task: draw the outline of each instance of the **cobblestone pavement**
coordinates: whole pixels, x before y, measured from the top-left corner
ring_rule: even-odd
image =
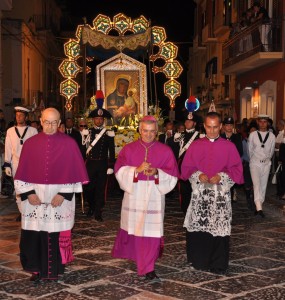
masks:
[[[15,203],[12,199],[0,199],[0,299],[97,299],[109,300],[114,299],[193,299],[197,300],[226,299],[271,299],[285,299],[285,222],[283,205],[285,201],[279,200],[274,196],[275,186],[269,186],[264,210],[266,215],[264,219],[255,216],[247,209],[242,188],[238,189],[238,202],[233,205],[233,220],[230,257],[230,266],[226,275],[220,275],[194,270],[187,264],[185,250],[185,233],[182,227],[183,217],[179,207],[177,193],[173,198],[166,201],[165,230],[165,250],[163,256],[157,261],[156,272],[161,278],[163,282],[150,284],[136,275],[136,265],[130,261],[111,258],[110,254],[119,224],[121,199],[119,195],[111,196],[106,204],[104,215],[104,222],[98,223],[93,218],[89,219],[83,214],[79,202],[77,209],[76,221],[73,232],[73,241],[75,257],[75,261],[67,266],[67,269],[60,282],[47,282],[35,285],[29,281],[30,274],[23,271],[19,262],[19,244],[20,223],[15,222],[17,211]]]

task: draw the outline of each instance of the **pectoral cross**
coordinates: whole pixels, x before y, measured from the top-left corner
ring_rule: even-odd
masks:
[[[156,143],[152,143],[151,145],[147,147],[141,142],[140,141],[141,145],[145,148],[145,151],[144,162],[147,162],[148,155],[148,151],[150,147],[151,147]],[[147,171],[145,170],[143,171],[144,175],[148,175],[147,176],[149,180],[149,176]]]
[[[147,146],[146,148],[145,146],[145,153],[144,162],[147,162],[148,150]],[[144,171],[144,175],[147,175],[147,171],[145,169]],[[149,179],[149,176],[147,176],[148,178],[146,179]]]

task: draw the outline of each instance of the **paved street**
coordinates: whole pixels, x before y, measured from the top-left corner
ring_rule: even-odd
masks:
[[[166,204],[165,229],[165,251],[161,259],[157,262],[156,270],[163,282],[150,284],[136,275],[136,265],[130,261],[111,258],[110,254],[119,224],[121,199],[119,194],[112,195],[106,204],[103,223],[99,223],[82,214],[80,202],[78,203],[76,221],[73,232],[73,243],[75,255],[75,261],[68,265],[67,269],[60,282],[47,282],[36,285],[29,281],[30,274],[23,272],[19,260],[19,251],[18,247],[20,228],[20,223],[15,222],[17,211],[15,203],[12,199],[0,199],[0,299],[102,299],[106,300],[117,299],[192,299],[196,300],[227,299],[260,299],[285,299],[285,222],[283,206],[285,202],[277,199],[275,195],[275,186],[269,186],[264,210],[266,218],[255,217],[252,212],[248,212],[242,188],[238,190],[238,201],[233,207],[233,220],[230,259],[230,266],[226,275],[218,275],[206,272],[196,271],[187,264],[185,250],[185,234],[182,227],[183,217],[179,207],[177,193],[173,199],[167,199]]]

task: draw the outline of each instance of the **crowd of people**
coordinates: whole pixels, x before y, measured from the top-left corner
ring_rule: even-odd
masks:
[[[272,32],[271,21],[268,12],[265,7],[261,5],[259,1],[255,1],[252,6],[242,13],[239,22],[230,24],[231,28],[229,37],[231,38],[237,34],[245,30],[254,24],[260,23],[260,26],[255,30],[243,36],[237,43],[233,45],[234,47],[232,51],[233,56],[239,55],[245,52],[247,52],[260,45],[262,45],[264,51],[270,51],[272,42]]]
[[[223,121],[217,112],[209,112],[202,121],[196,114],[185,116],[184,123],[165,122],[163,134],[158,134],[158,122],[154,116],[148,115],[141,118],[138,129],[141,139],[125,145],[115,159],[115,132],[104,125],[113,116],[103,107],[104,95],[98,90],[96,96],[97,107],[87,116],[93,120],[93,126],[88,126],[87,119],[79,118],[76,129],[73,118],[68,118],[62,123],[60,113],[54,108],[48,108],[43,111],[37,129],[27,124],[28,109],[24,107],[15,107],[16,124],[7,130],[6,135],[3,167],[7,176],[13,176],[16,196],[21,218],[20,259],[24,270],[32,273],[30,280],[37,283],[43,280],[57,280],[64,271],[65,264],[73,260],[72,249],[72,231],[75,215],[75,203],[77,195],[88,204],[87,218],[93,218],[98,222],[103,222],[103,215],[106,196],[106,186],[108,175],[114,174],[123,194],[120,225],[111,253],[113,257],[136,261],[138,275],[151,282],[161,282],[155,270],[156,260],[163,254],[164,242],[163,224],[164,220],[165,198],[173,196],[173,191],[178,190],[184,221],[187,261],[193,268],[222,274],[228,269],[229,261],[232,212],[232,205],[237,200],[235,190],[240,186],[244,187],[248,207],[256,217],[264,218],[263,204],[270,172],[279,164],[285,165],[285,150],[284,119],[278,122],[278,135],[274,129],[268,115],[259,115],[256,119],[246,120],[237,125],[232,117],[226,117]],[[280,198],[285,200],[284,179],[283,173],[280,194]]]

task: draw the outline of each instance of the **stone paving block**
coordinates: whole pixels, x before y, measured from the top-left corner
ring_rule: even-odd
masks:
[[[223,294],[213,291],[208,290],[187,285],[183,285],[178,283],[174,281],[163,280],[162,283],[156,283],[143,285],[142,288],[157,294],[174,297],[178,299],[189,300],[204,300],[209,299],[213,300],[220,299],[225,299],[225,296]]]
[[[172,244],[165,244],[163,252],[165,254],[171,254],[176,253],[177,256],[184,255],[186,256],[186,242],[184,241],[180,241],[180,237],[178,240],[180,242],[175,242],[174,244],[174,240]]]
[[[284,300],[285,298],[285,288],[283,287],[269,287],[271,288],[266,288],[259,290],[255,292],[247,293],[245,295],[238,297],[234,297],[230,299],[234,300],[279,300]]]
[[[91,249],[89,250],[95,249],[99,247],[107,246],[111,248],[113,246],[113,242],[110,241],[101,237],[89,238],[85,237],[87,238],[78,239],[73,242],[73,247],[74,251],[82,250],[86,250]]]
[[[108,300],[121,299],[125,299],[129,297],[140,293],[140,291],[127,287],[122,287],[122,286],[111,283],[106,283],[104,284],[98,285],[82,289],[81,293],[90,297],[96,297],[96,299]]]
[[[284,268],[279,268],[275,270],[267,270],[262,272],[258,272],[258,274],[262,276],[266,276],[270,277],[273,284],[284,284],[285,282],[285,268],[283,267]],[[284,293],[284,297],[285,299],[285,295]],[[285,288],[285,285],[284,286]]]
[[[230,253],[235,252],[241,253],[246,255],[247,257],[254,256],[263,255],[267,253],[271,252],[271,250],[266,248],[265,247],[266,245],[263,247],[259,247],[254,245],[247,244],[245,245],[244,245],[236,247],[236,245],[233,245],[232,249],[230,249]]]
[[[172,244],[173,242],[178,243],[176,242],[181,242],[185,243],[185,234],[181,234],[183,233],[179,234],[169,234],[169,235],[165,237],[164,241],[166,246],[169,244]]]
[[[249,291],[253,289],[256,289],[263,288],[270,285],[271,284],[271,280],[269,277],[253,275],[245,275],[243,276],[239,276],[223,280],[221,280],[209,283],[203,284],[199,287],[207,288],[206,289],[225,293],[231,295],[235,295],[240,293],[244,291]]]
[[[96,264],[94,263],[91,267],[84,269],[76,271],[72,271],[69,273],[64,275],[62,279],[65,284],[80,285],[89,282],[100,280],[103,278],[108,278],[109,276],[113,276],[118,274],[122,274],[126,272],[125,270],[119,268]]]
[[[86,253],[78,254],[77,257],[89,260],[93,262],[102,262],[107,261],[111,259],[113,259],[110,252],[101,252],[99,253]]]
[[[57,282],[51,281],[49,281],[43,282],[39,284],[34,284],[33,282],[29,281],[29,276],[27,279],[21,280],[17,280],[16,284],[13,282],[6,283],[5,285],[0,285],[0,290],[13,295],[17,296],[22,297],[22,295],[27,295],[29,300],[30,299],[34,299],[37,297],[39,297],[65,289],[67,287]]]
[[[285,265],[285,251],[282,252],[280,251],[273,251],[269,252],[263,255],[266,257],[279,260],[284,262]],[[285,250],[285,248],[283,249]]]
[[[251,267],[257,269],[262,269],[266,270],[278,268],[285,265],[284,264],[284,263],[277,260],[269,259],[262,257],[256,257],[252,258],[248,258],[242,259],[238,261],[238,264]],[[236,260],[235,262],[237,262]]]
[[[0,268],[0,290],[3,286],[2,284],[6,282],[14,281],[20,279],[27,278],[30,277],[26,275],[18,272],[12,271],[14,270],[9,270],[2,268]]]
[[[163,279],[169,279],[173,280],[177,282],[183,282],[191,284],[195,284],[200,283],[211,281],[217,279],[221,277],[220,275],[214,274],[212,273],[199,271],[189,267],[188,270],[173,273],[169,274],[163,276]]]
[[[62,292],[57,293],[47,296],[44,297],[45,300],[85,300],[90,299],[89,297],[85,297],[84,295],[72,293],[73,292],[64,291],[60,291]]]
[[[170,266],[174,268],[178,268],[181,269],[186,268],[188,267],[187,260],[185,252],[184,254],[179,254],[175,256],[166,254],[161,257],[157,262],[158,264]]]
[[[112,261],[112,265],[117,267],[120,268],[130,271],[137,273],[135,272],[137,272],[137,268],[136,264],[132,261],[123,259],[115,259]]]
[[[5,293],[0,293],[0,300],[8,300],[12,299],[15,300],[21,300],[24,298],[21,298],[10,296]]]

